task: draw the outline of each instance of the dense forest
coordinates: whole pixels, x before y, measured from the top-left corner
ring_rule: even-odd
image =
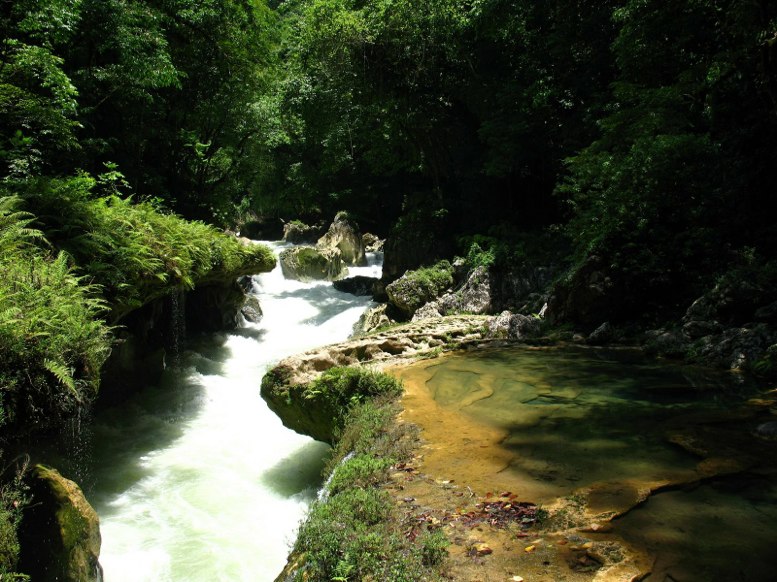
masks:
[[[54,425],[95,396],[115,325],[123,315],[176,287],[190,288],[213,273],[232,274],[271,259],[221,232],[224,228],[274,239],[283,221],[321,222],[346,209],[365,229],[387,237],[387,277],[460,254],[499,271],[523,261],[564,265],[555,282],[555,324],[593,328],[606,319],[631,330],[673,325],[695,299],[715,288],[730,290],[726,323],[737,325],[777,299],[777,222],[770,210],[777,176],[777,4],[766,0],[590,0],[534,2],[519,0],[1,0],[0,11],[0,430],[7,441],[38,426]],[[569,300],[578,285],[595,271],[607,281],[592,305]],[[0,492],[4,524],[17,520],[18,490],[5,486]],[[1,526],[0,574],[14,569],[17,549]],[[760,361],[762,373],[772,370],[769,358]],[[776,308],[762,317],[772,324]]]

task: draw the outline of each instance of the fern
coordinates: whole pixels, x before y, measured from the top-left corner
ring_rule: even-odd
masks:
[[[75,380],[73,377],[73,370],[61,363],[50,359],[45,359],[43,363],[45,369],[52,373],[60,383],[71,391],[76,398],[80,399],[77,389]]]

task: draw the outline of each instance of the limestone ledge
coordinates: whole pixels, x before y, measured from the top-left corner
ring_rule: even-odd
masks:
[[[435,350],[458,348],[486,339],[486,325],[492,318],[488,316],[470,315],[457,315],[430,320],[424,320],[394,327],[355,339],[314,349],[282,360],[276,367],[289,370],[286,383],[292,386],[306,384],[331,367],[370,364],[380,370],[392,365],[430,355]]]
[[[325,371],[336,366],[368,365],[375,370],[424,357],[429,357],[450,348],[459,348],[486,339],[488,316],[463,315],[416,322],[400,326],[348,341],[319,348],[284,359],[266,374],[262,381],[261,394],[271,410],[278,415],[286,427],[324,442],[332,442],[338,412],[325,400],[306,393],[307,385]]]

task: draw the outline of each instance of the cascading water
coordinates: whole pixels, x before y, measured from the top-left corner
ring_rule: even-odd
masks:
[[[143,389],[134,400],[98,415],[93,425],[93,486],[89,496],[100,514],[103,542],[101,560],[107,581],[272,581],[282,568],[298,524],[320,483],[320,471],[327,446],[286,429],[259,396],[260,379],[269,366],[286,356],[321,345],[346,339],[370,299],[337,292],[329,283],[302,283],[283,279],[279,266],[273,272],[254,277],[254,292],[258,294],[264,314],[260,323],[247,325],[238,332],[204,339],[183,356],[181,369],[169,371],[162,386]],[[380,276],[380,263],[373,254],[368,267],[351,269],[351,274]],[[277,251],[284,247],[278,243],[269,243]]]

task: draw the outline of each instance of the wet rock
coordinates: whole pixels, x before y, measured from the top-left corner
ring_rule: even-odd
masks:
[[[185,315],[185,329],[189,332],[212,332],[235,329],[240,324],[238,315],[245,303],[246,295],[237,280],[233,280],[217,284],[199,286],[186,294],[182,301],[183,305],[181,309]]]
[[[259,300],[255,295],[246,295],[243,306],[241,309],[241,314],[248,322],[255,323],[260,322],[263,312]]]
[[[303,281],[320,280],[328,280],[333,281],[345,277],[348,269],[344,266],[339,250],[321,249],[310,247],[292,247],[281,252],[279,258],[284,277],[291,279]]]
[[[362,236],[362,241],[366,252],[383,252],[384,249],[385,239],[381,239],[377,236],[373,234],[369,233],[364,233]]]
[[[342,257],[343,262],[348,265],[366,265],[365,249],[362,237],[358,232],[358,226],[349,218],[347,213],[343,212],[339,212],[330,226],[326,234],[319,239],[316,245],[318,249],[325,249],[338,250]]]
[[[32,502],[25,510],[19,530],[21,549],[20,569],[37,582],[59,581],[72,582],[97,582],[102,580],[102,569],[98,561],[101,542],[98,516],[86,499],[77,484],[63,477],[54,469],[38,464],[32,470],[27,479]]]
[[[376,286],[379,283],[380,279],[366,276],[357,276],[336,280],[333,285],[337,290],[359,296],[370,296],[374,294]]]

